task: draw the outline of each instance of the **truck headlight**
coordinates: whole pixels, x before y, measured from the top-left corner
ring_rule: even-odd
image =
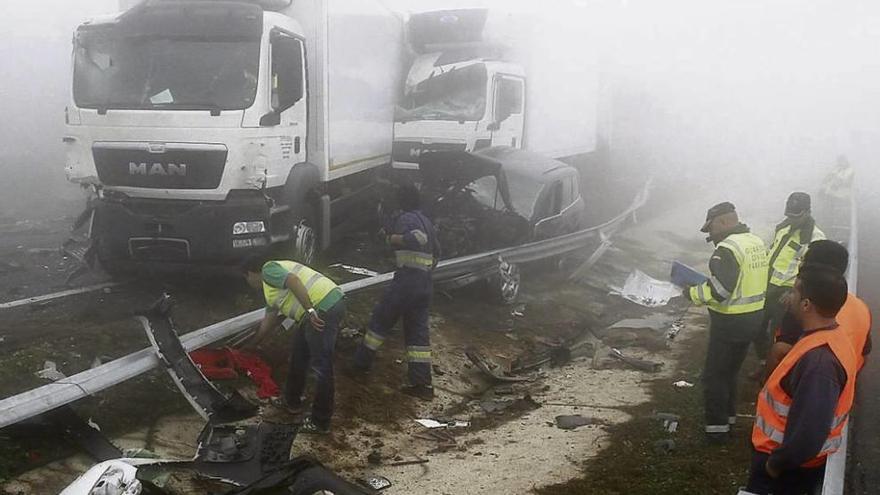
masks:
[[[265,225],[263,221],[250,221],[248,222],[238,222],[234,223],[232,233],[234,235],[241,235],[248,234],[261,233],[266,232]]]

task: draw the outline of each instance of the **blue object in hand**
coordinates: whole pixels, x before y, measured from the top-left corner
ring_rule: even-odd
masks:
[[[677,261],[672,262],[670,277],[671,282],[680,287],[687,287],[699,285],[707,281],[708,277],[696,270],[684,264]]]

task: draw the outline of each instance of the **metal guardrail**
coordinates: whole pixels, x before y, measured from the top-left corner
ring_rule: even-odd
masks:
[[[23,393],[0,400],[0,428],[19,422],[86,397],[143,374],[158,366],[159,360],[151,346],[102,365]],[[502,259],[510,263],[523,263],[563,254],[583,248],[586,241],[614,231],[648,201],[650,181],[637,195],[631,205],[617,216],[605,223],[573,233],[524,245],[441,261],[433,273],[435,283],[453,279],[473,273],[485,273]],[[188,352],[233,336],[257,324],[264,314],[264,309],[259,309],[194,331],[181,336],[181,342]],[[393,279],[393,273],[386,273],[342,284],[340,287],[348,294],[385,285]]]
[[[850,418],[842,433],[842,443],[838,451],[828,457],[826,464],[825,475],[821,495],[842,495],[845,487],[845,477],[848,443],[848,436],[854,419],[850,414]],[[849,264],[847,276],[847,282],[851,293],[857,293],[858,281],[858,213],[855,189],[851,194],[850,203],[850,222],[847,246],[849,253]]]

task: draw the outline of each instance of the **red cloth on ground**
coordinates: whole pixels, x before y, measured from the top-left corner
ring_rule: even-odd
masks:
[[[249,352],[226,348],[224,349],[201,349],[191,352],[190,356],[194,363],[199,367],[206,378],[219,380],[236,378],[240,370],[258,387],[257,396],[262,399],[272,398],[280,396],[280,389],[273,379],[271,373],[271,367],[255,354]]]

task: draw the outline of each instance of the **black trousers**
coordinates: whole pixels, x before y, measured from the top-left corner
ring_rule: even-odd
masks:
[[[765,465],[769,455],[765,453],[754,451],[746,490],[757,495],[813,495],[824,480],[825,465],[814,468],[799,468],[783,472],[779,478],[773,479],[766,472]]]
[[[766,293],[764,316],[764,320],[759,331],[755,335],[754,343],[757,356],[762,360],[766,360],[774,340],[774,333],[781,323],[783,316],[788,308],[778,300],[791,289],[772,285],[768,285]]]
[[[736,414],[738,375],[751,343],[747,340],[741,342],[726,340],[718,329],[710,328],[710,335],[703,377],[706,433],[725,433],[729,431],[729,425],[735,420]]]

